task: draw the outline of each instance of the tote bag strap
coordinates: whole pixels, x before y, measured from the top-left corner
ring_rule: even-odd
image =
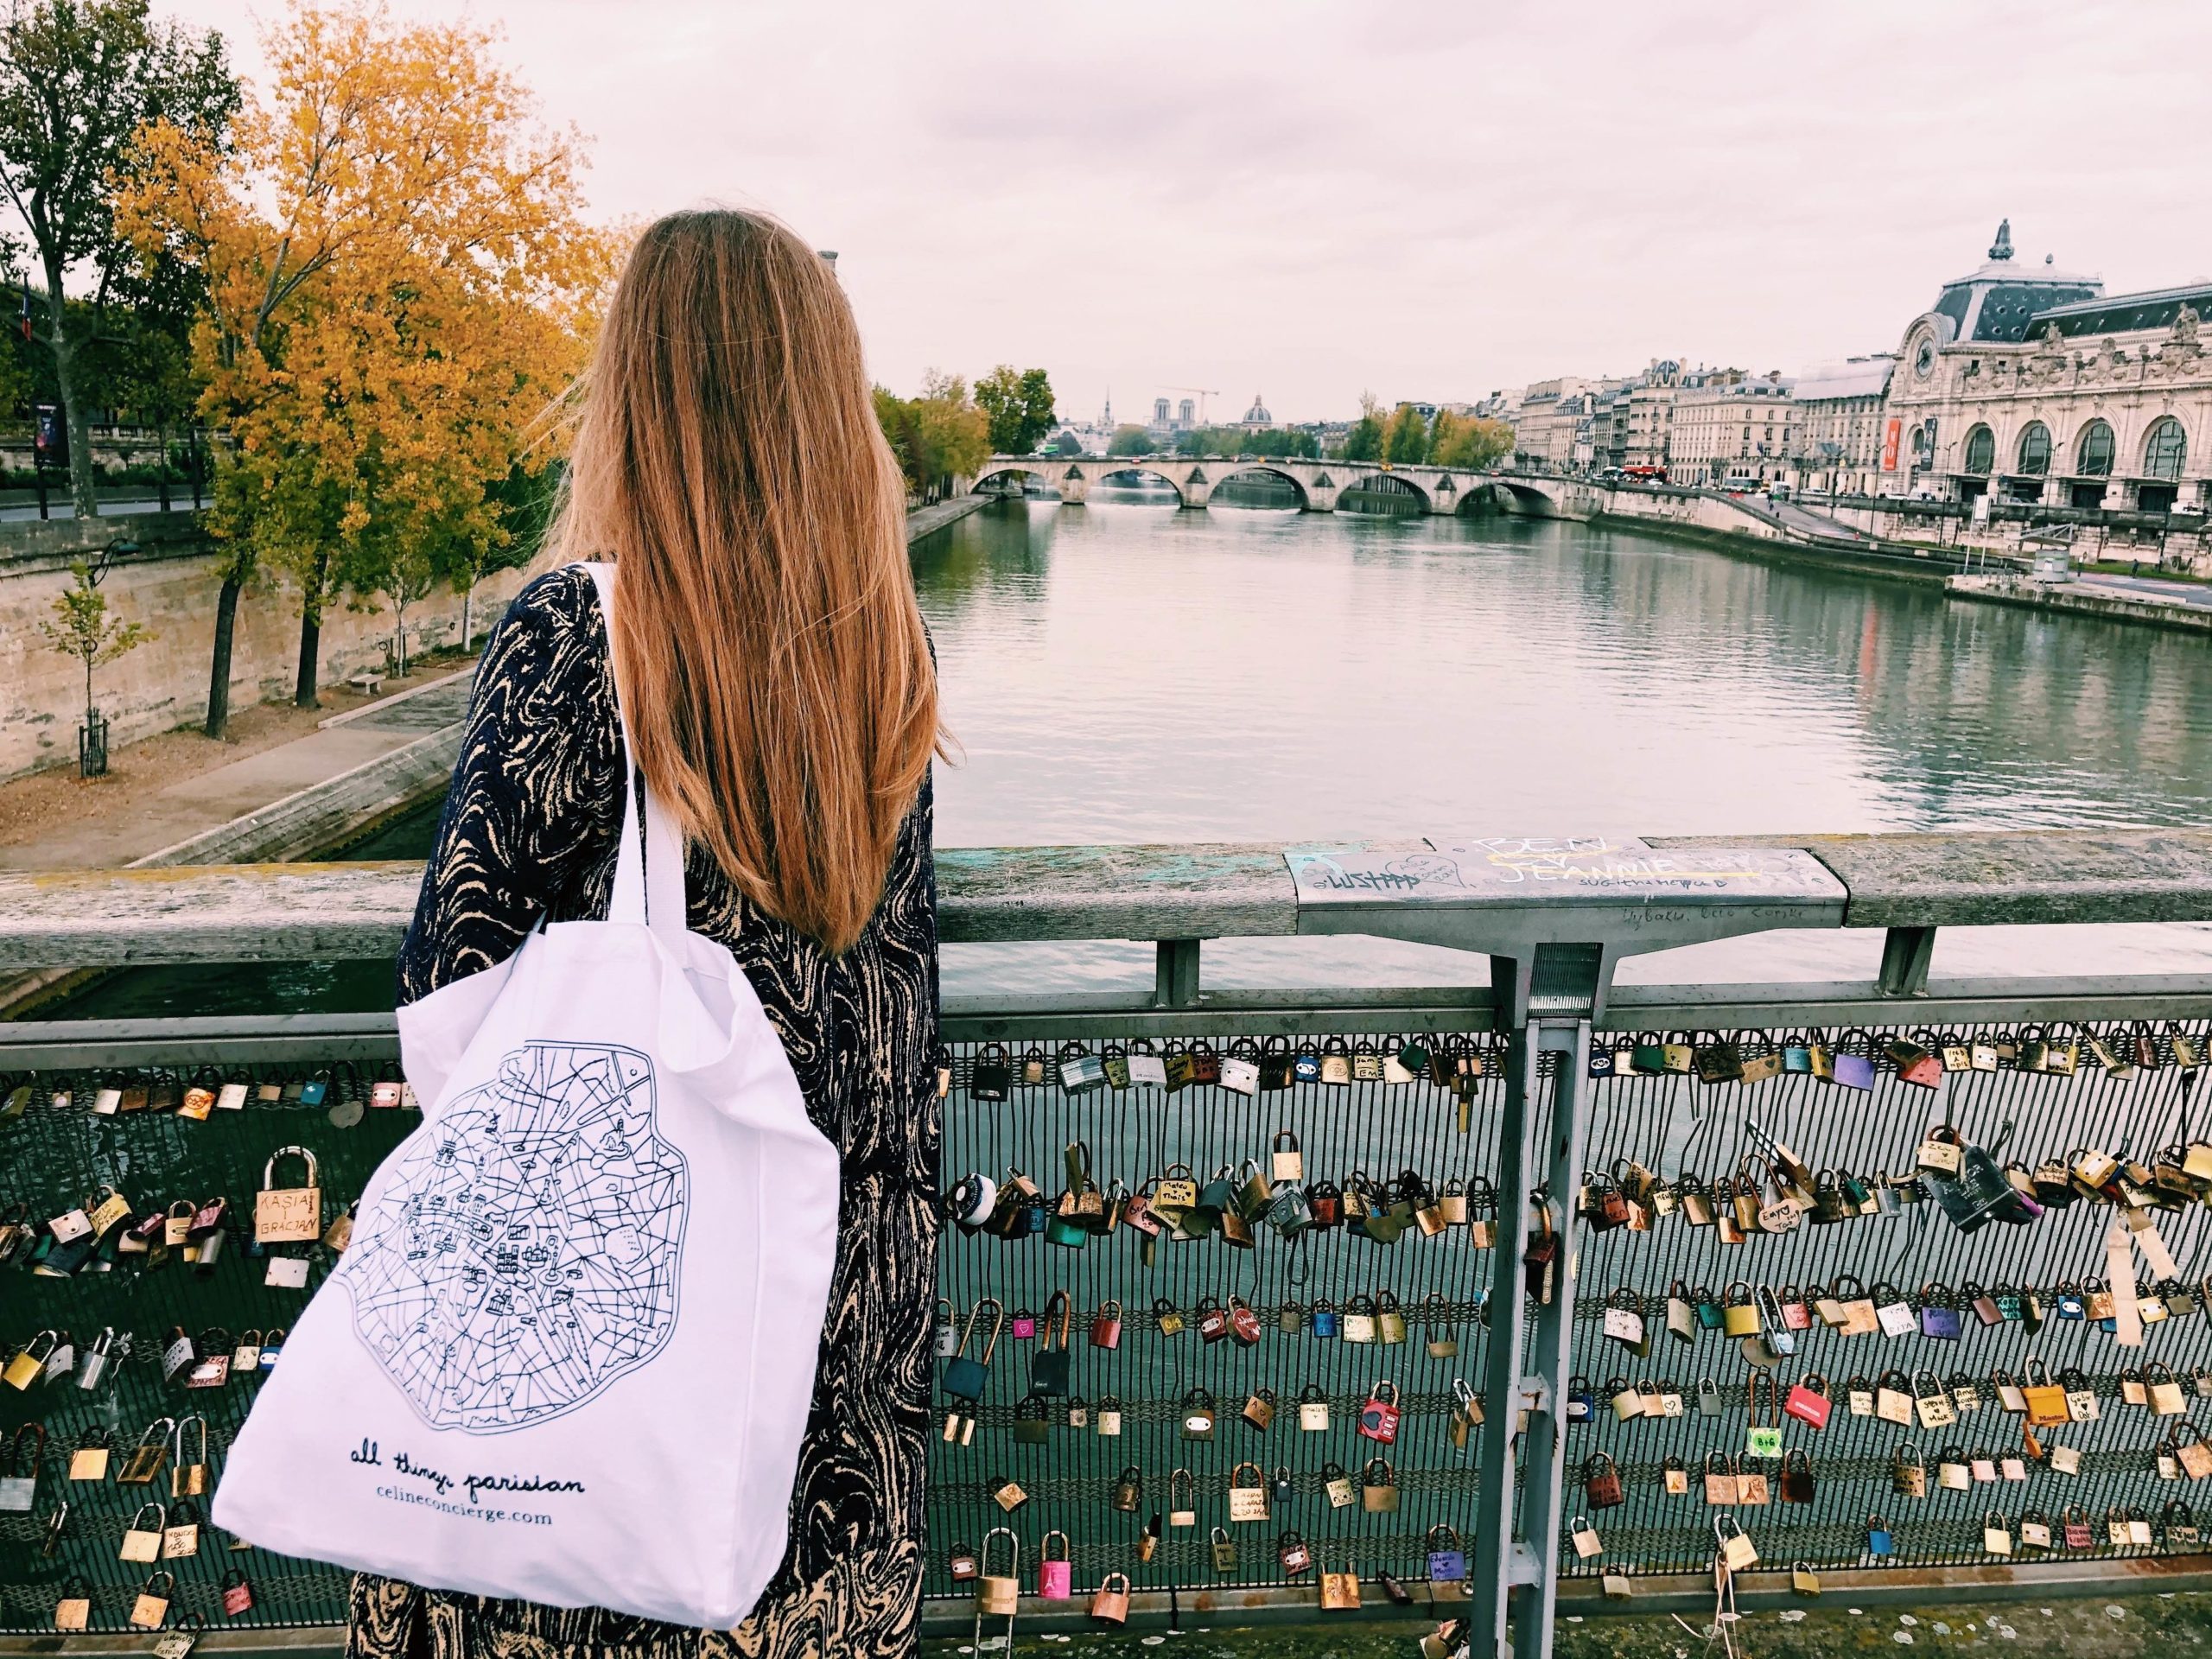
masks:
[[[611,923],[650,924],[655,932],[673,944],[687,931],[683,846],[671,821],[656,807],[652,793],[635,767],[627,716],[612,673],[615,565],[603,562],[582,562],[577,565],[594,580],[608,642],[610,683],[613,684],[625,785],[625,809],[607,918]]]

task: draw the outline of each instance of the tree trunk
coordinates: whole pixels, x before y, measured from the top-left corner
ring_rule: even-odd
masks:
[[[159,448],[157,480],[159,507],[164,513],[170,510],[169,465],[170,446],[168,425],[165,420],[157,428]]]
[[[317,693],[319,645],[319,608],[312,606],[302,608],[295,700],[297,708],[320,707]]]
[[[317,557],[303,594],[295,701],[297,708],[320,707],[318,696],[320,625],[327,570],[328,555],[327,549]]]
[[[97,499],[86,410],[82,407],[76,374],[76,342],[69,336],[60,269],[51,261],[47,261],[48,341],[54,360],[57,387],[62,403],[67,445],[71,494],[77,518],[83,520],[98,516]]]
[[[243,584],[240,576],[234,570],[226,574],[220,591],[216,615],[207,716],[203,730],[207,737],[220,740],[227,734],[228,691],[232,658],[235,619]]]

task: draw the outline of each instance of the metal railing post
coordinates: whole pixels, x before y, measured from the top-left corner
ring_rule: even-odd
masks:
[[[1485,1417],[1478,1435],[1477,1522],[1470,1573],[1470,1652],[1479,1659],[1503,1659],[1516,1573],[1515,1527],[1517,1484],[1512,1453],[1522,1399],[1522,1358],[1527,1324],[1522,1253],[1532,1217],[1529,1195],[1535,1161],[1534,1090],[1540,1071],[1535,1032],[1524,1026],[1511,1032],[1508,1041],[1500,1138],[1495,1263],[1487,1305],[1488,1327],[1483,1395]]]
[[[1513,1596],[1513,1649],[1518,1659],[1551,1659],[1555,1615],[1564,1465],[1564,1390],[1570,1370],[1577,1275],[1574,1200],[1585,1160],[1588,1127],[1585,1106],[1592,1024],[1586,1020],[1541,1021],[1535,1030],[1530,1058],[1549,1052],[1560,1056],[1551,1097],[1549,1161],[1545,1185],[1559,1212],[1555,1222],[1560,1239],[1551,1300],[1539,1304],[1524,1362],[1529,1380],[1523,1390],[1537,1396],[1522,1442],[1521,1547],[1531,1559]]]

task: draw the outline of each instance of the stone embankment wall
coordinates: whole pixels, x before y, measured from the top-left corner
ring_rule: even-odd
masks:
[[[50,648],[39,625],[54,618],[54,599],[71,583],[69,563],[118,538],[137,541],[141,550],[118,557],[99,588],[115,617],[143,625],[153,636],[121,659],[95,671],[95,701],[111,722],[110,744],[122,744],[204,718],[220,578],[214,550],[190,513],[110,516],[80,527],[73,520],[0,523],[0,780],[49,766],[73,764],[85,692],[81,664]],[[299,620],[296,596],[273,575],[264,575],[240,598],[233,649],[230,698],[233,710],[289,694],[295,682]],[[354,611],[340,601],[325,613],[319,659],[322,685],[337,686],[359,670],[383,666],[394,624],[389,610]],[[410,651],[459,641],[462,596],[442,591],[409,608]],[[471,609],[479,638],[530,574],[511,570],[480,583]]]

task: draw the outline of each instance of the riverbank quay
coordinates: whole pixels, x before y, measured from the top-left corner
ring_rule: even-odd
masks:
[[[944,1182],[1012,1167],[1049,1172],[1039,1194],[1157,1192],[1169,1156],[1197,1171],[1281,1168],[1260,1204],[1230,1191],[1249,1249],[1211,1229],[1145,1249],[1135,1226],[1051,1238],[948,1224],[936,1288],[953,1321],[1072,1302],[1070,1393],[1031,1393],[1030,1351],[1007,1338],[979,1397],[937,1392],[974,1435],[931,1434],[924,1628],[953,1637],[973,1626],[968,1554],[1018,1579],[1017,1630],[1072,1630],[1109,1573],[1129,1580],[1133,1625],[1314,1621],[1316,1570],[1358,1575],[1362,1619],[1403,1621],[1435,1607],[1510,1631],[1520,1659],[1567,1650],[1618,1574],[1637,1614],[1703,1605],[1717,1516],[1754,1541],[1742,1602],[1763,1619],[1801,1561],[1846,1605],[1940,1607],[1967,1594],[2036,1609],[2124,1580],[2180,1592],[2212,1585],[2184,1475],[2162,1476],[2158,1447],[2212,1420],[2212,1397],[2180,1382],[2171,1416],[2131,1402],[2131,1378],[2212,1375],[2203,1191],[2140,1206],[2178,1263],[2178,1287],[2141,1281],[2165,1311],[2139,1349],[2057,1313],[2067,1284],[2107,1274],[2117,1205],[2081,1197],[2018,1226],[1976,1226],[1924,1152],[1931,1125],[2034,1169],[2100,1147],[2164,1144],[2203,1062],[2212,976],[1942,977],[1931,973],[1942,927],[2212,919],[2212,830],[1565,841],[1508,836],[1379,843],[942,849],[940,931],[952,945],[1149,938],[1158,972],[1144,991],[955,993],[944,1001]],[[156,1181],[134,1205],[221,1191],[242,1211],[274,1147],[308,1145],[334,1215],[416,1119],[351,1103],[398,1075],[391,1015],[279,1016],[0,1026],[0,1074],[23,1081],[0,1152],[35,1210],[79,1185],[98,1147]],[[40,963],[390,958],[420,868],[398,863],[0,876],[0,953]],[[1973,1401],[1959,1446],[2019,1442],[1997,1389],[2035,1358],[2086,1400],[1999,1491],[1897,1490],[1899,1442],[1941,1462],[1948,1441],[1872,1413],[1782,1414],[1780,1454],[1751,1454],[1753,1472],[1813,1479],[1771,1506],[1714,1505],[1693,1466],[1735,1464],[1764,1387],[1919,1370],[1923,1397]],[[296,1309],[240,1250],[213,1274],[27,1277],[19,1320],[49,1328],[269,1328]],[[1467,971],[1427,985],[1246,987],[1206,976],[1209,938],[1351,936],[1448,944]],[[1763,932],[1883,929],[1880,969],[1868,982],[1612,982],[1625,957]],[[67,1574],[92,1584],[99,1629],[117,1625],[132,1580],[111,1547],[128,1497],[85,1495],[79,1534],[25,1583],[0,1583],[0,1627],[40,1630]],[[344,1612],[344,1577],[249,1549],[177,1567],[177,1607],[213,1610],[226,1565],[284,1592],[256,1623],[304,1643]],[[1895,1334],[1851,1334],[1810,1307],[1859,1284],[1896,1307]],[[10,1401],[67,1447],[101,1408],[66,1388]],[[172,1403],[151,1368],[126,1368],[111,1414],[129,1432]],[[1633,1358],[1608,1313],[1672,1329],[1678,1300],[1687,1332]],[[181,1120],[171,1091],[234,1083],[239,1109]],[[219,1449],[251,1399],[251,1383],[201,1396]],[[1683,1195],[1770,1212],[1735,1243]],[[1343,1314],[1406,1319],[1404,1344],[1342,1339]],[[1697,1408],[1624,1411],[1643,1370]],[[1073,1596],[1029,1596],[1040,1557],[1065,1553]],[[1358,1431],[1376,1397],[1400,1413],[1387,1444]],[[1262,1492],[1263,1529],[1228,1518],[1237,1490]],[[1194,1516],[1141,1548],[1152,1505]],[[1242,1306],[1250,1323],[1217,1345],[1198,1328]],[[1149,1051],[1170,1084],[1104,1066]],[[1998,1312],[1948,1323],[1971,1282]],[[1340,1224],[1347,1182],[1368,1216],[1357,1236]],[[2015,1191],[1995,1166],[1967,1210]],[[2017,1542],[2064,1516],[2066,1544]],[[103,1088],[147,1104],[100,1117]],[[1871,1197],[1844,1216],[1840,1171]]]
[[[2212,613],[2193,592],[2174,592],[2186,584],[2118,575],[2054,582],[2030,578],[2021,567],[2024,554],[1966,542],[1935,545],[1885,538],[1835,520],[1834,534],[1821,531],[1821,514],[1791,503],[1765,503],[1714,492],[1656,487],[1610,489],[1592,523],[1618,522],[1727,553],[1804,568],[1838,569],[1883,579],[1937,586],[1958,599],[2195,632],[2212,632]]]
[[[2052,582],[2016,575],[1956,575],[1947,580],[1947,589],[1955,597],[1984,602],[2152,626],[2198,635],[2212,635],[2212,607],[2187,597],[2139,588],[2131,591],[2110,582],[2077,580]]]
[[[910,544],[976,512],[997,499],[994,496],[969,493],[953,496],[938,502],[910,508],[907,519],[907,540]]]
[[[83,716],[86,686],[81,661],[51,649],[40,631],[80,560],[100,569],[99,593],[115,621],[143,626],[148,636],[129,652],[98,670],[93,698],[108,721],[111,748],[197,723],[206,717],[213,635],[223,585],[221,554],[197,512],[126,512],[79,523],[73,519],[0,523],[0,780],[75,761],[75,731]],[[274,577],[264,573],[238,596],[232,643],[229,704],[239,709],[291,696],[296,674],[299,614]],[[336,712],[355,700],[346,683],[359,674],[385,672],[394,632],[390,613],[332,603],[323,621],[318,658],[319,691]],[[518,569],[486,576],[469,597],[442,588],[408,607],[410,654],[460,647],[465,613],[476,637],[534,572]]]

